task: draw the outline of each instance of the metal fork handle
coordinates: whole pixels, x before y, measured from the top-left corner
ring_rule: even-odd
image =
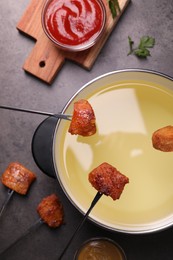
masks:
[[[44,223],[42,219],[40,218],[31,226],[18,238],[8,246],[5,250],[0,253],[0,260],[1,258],[1,257],[5,255],[6,252],[7,254],[7,250],[8,251],[13,247],[25,237],[35,230],[42,224]]]
[[[0,108],[3,109],[16,111],[29,113],[42,115],[49,116],[53,116],[60,119],[71,120],[72,115],[68,115],[60,113],[54,114],[55,113],[41,111],[28,109],[19,108],[7,106],[4,106],[0,105]]]
[[[7,195],[7,196],[0,210],[0,216],[1,218],[3,214],[13,194],[14,194],[14,190],[9,189]]]
[[[72,241],[76,236],[88,217],[89,214],[99,200],[102,196],[103,194],[99,192],[97,192],[88,210],[83,217],[82,220],[77,227],[75,231],[66,245],[61,254],[58,258],[58,260],[61,260],[64,255],[66,251],[70,245]]]

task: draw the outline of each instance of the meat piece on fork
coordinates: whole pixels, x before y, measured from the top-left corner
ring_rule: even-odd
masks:
[[[2,175],[1,180],[4,185],[10,189],[13,190],[18,193],[24,195],[26,194],[29,188],[32,183],[36,178],[36,175],[31,171],[24,166],[18,162],[11,162],[6,169]]]
[[[58,197],[54,194],[52,194],[42,199],[37,208],[37,211],[41,218],[49,227],[54,228],[58,227],[62,224],[63,224],[64,213],[63,212],[63,207]]]
[[[128,177],[127,177],[118,171],[116,168],[109,164],[105,162],[103,163],[94,169],[89,173],[89,181],[94,188],[101,193],[105,195],[109,196],[114,200],[119,199],[124,188],[124,187],[129,181]]]
[[[88,101],[83,99],[80,100],[74,103],[74,109],[72,117],[72,120],[70,124],[68,132],[72,134],[73,135],[90,136],[96,133],[96,120],[94,112],[92,107]]]
[[[152,136],[152,143],[154,148],[161,151],[166,152],[172,152],[173,150],[173,126],[169,125],[161,128],[155,131]]]

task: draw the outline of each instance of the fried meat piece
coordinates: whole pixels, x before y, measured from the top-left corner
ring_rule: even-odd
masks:
[[[2,175],[2,176],[1,180],[4,185],[18,193],[24,195],[26,194],[29,188],[32,183],[36,178],[36,175],[28,169],[21,164],[17,162],[13,162],[11,163],[10,163],[5,171]]]
[[[173,150],[173,126],[169,125],[170,126],[166,126],[155,131],[152,136],[152,143],[154,148],[161,151],[166,152],[172,152]]]
[[[72,134],[73,135],[90,136],[96,133],[96,120],[94,112],[90,104],[87,100],[82,99],[74,103],[74,109],[72,119],[68,132]]]
[[[109,164],[105,162],[104,162],[96,168],[89,173],[89,181],[96,190],[108,196],[112,197],[113,200],[119,199],[124,188],[124,187],[129,181],[128,177],[127,177],[119,172],[116,168]]]
[[[37,211],[41,218],[49,227],[54,228],[59,227],[63,222],[64,213],[63,212],[63,208],[61,203],[58,197],[54,194],[52,194],[42,199],[37,208]]]

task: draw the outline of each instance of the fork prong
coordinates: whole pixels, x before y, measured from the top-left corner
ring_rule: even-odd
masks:
[[[54,114],[53,116],[60,119],[63,119],[71,121],[72,115],[66,114]]]

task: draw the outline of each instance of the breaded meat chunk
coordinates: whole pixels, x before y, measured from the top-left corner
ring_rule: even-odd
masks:
[[[52,228],[56,228],[60,226],[63,222],[64,213],[63,212],[63,207],[57,195],[53,194],[42,199],[37,208],[37,211],[41,218],[48,226]]]
[[[109,164],[105,162],[104,162],[96,168],[92,170],[89,174],[89,181],[94,188],[101,193],[102,193],[108,196],[112,197],[113,200],[119,199],[124,188],[124,187],[129,181],[128,177],[127,177],[119,172],[116,168]]]
[[[1,180],[4,185],[18,193],[24,195],[26,194],[29,188],[32,183],[36,178],[36,175],[31,171],[24,166],[18,162],[11,162],[8,166],[4,173],[2,175]]]
[[[92,107],[88,101],[83,99],[80,100],[74,103],[74,109],[72,117],[72,120],[70,124],[68,132],[72,134],[73,135],[90,136],[95,134],[96,132],[96,120],[94,112]]]
[[[152,143],[154,148],[161,151],[166,152],[172,152],[173,150],[173,126],[169,125],[170,126],[166,126],[155,131],[152,136]]]

